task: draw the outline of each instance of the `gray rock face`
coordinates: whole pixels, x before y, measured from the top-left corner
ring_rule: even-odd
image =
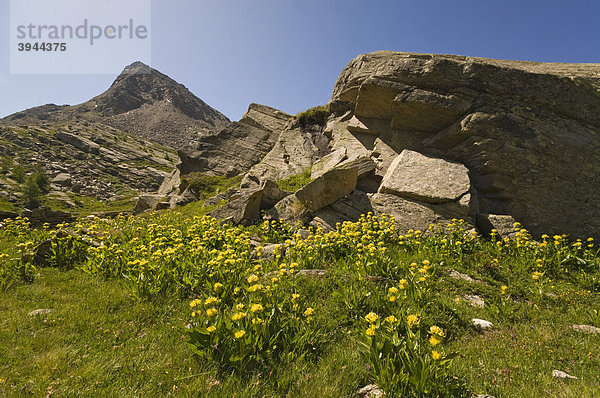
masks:
[[[323,208],[331,204],[349,194],[356,188],[358,173],[358,166],[352,167],[337,167],[325,173],[297,191],[295,195],[306,207],[309,211],[314,212]]]
[[[305,205],[297,198],[295,194],[293,194],[286,197],[280,201],[271,209],[266,213],[272,218],[278,220],[283,220],[293,222],[300,221],[301,223],[305,223],[309,221],[311,217],[309,212]]]
[[[155,195],[142,195],[138,197],[136,204],[133,210],[133,214],[138,214],[148,210],[152,210],[156,209],[157,205],[164,199],[164,195],[159,195],[153,194]]]
[[[319,126],[312,126],[304,128],[297,124],[289,124],[281,133],[277,141],[273,147],[264,157],[261,161],[252,167],[244,177],[241,184],[242,188],[247,188],[259,186],[264,181],[269,179],[274,181],[278,181],[303,172],[314,164],[318,160],[331,152],[330,143],[330,138]]]
[[[346,148],[341,148],[325,156],[314,163],[311,170],[311,179],[315,179],[336,166],[348,157],[346,155],[347,151]]]
[[[425,156],[413,151],[405,150],[395,158],[384,177],[379,190],[380,193],[389,193],[406,198],[431,203],[442,203],[458,200],[470,190],[470,184],[467,168],[463,165]]]
[[[245,172],[262,159],[266,153],[272,149],[285,125],[291,116],[273,108],[257,104],[251,104],[248,110],[239,122],[235,122],[216,133],[203,135],[198,144],[182,149],[178,152],[181,162],[178,167],[182,175],[194,172],[199,172],[216,175],[222,175],[230,177]]]
[[[493,230],[497,231],[493,234],[498,238],[512,237],[515,233],[514,225],[516,221],[511,215],[500,215],[479,213],[476,220],[479,231],[486,236],[490,236]]]
[[[599,196],[600,178],[600,95],[600,64],[556,64],[497,60],[457,56],[390,52],[383,51],[359,56],[342,71],[335,86],[329,107],[339,115],[349,112],[346,120],[356,120],[351,124],[340,120],[330,127],[334,133],[343,128],[353,137],[345,135],[342,146],[360,143],[377,162],[379,175],[385,175],[396,155],[407,149],[424,155],[462,164],[468,169],[472,188],[471,195],[482,214],[509,216],[520,222],[536,237],[544,233],[566,233],[576,237],[600,237],[600,201],[592,199]],[[368,135],[368,130],[376,131],[378,136]],[[419,200],[427,200],[428,196],[419,194]]]
[[[435,224],[443,222],[448,220],[434,206],[405,199],[392,194],[378,193],[371,196],[371,204],[375,214],[387,214],[395,217],[399,230],[404,232],[410,229],[419,230],[426,230],[430,224]]]
[[[82,151],[87,153],[96,154],[100,154],[100,146],[94,142],[88,139],[71,134],[64,132],[60,131],[54,134],[54,138],[62,142],[69,144]]]
[[[228,203],[210,213],[211,216],[220,219],[229,219],[235,224],[242,224],[247,225],[259,219],[260,214],[263,191],[259,189],[257,190],[252,190],[244,191],[239,194],[232,197]]]

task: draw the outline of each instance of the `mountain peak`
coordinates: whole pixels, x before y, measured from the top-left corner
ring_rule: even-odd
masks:
[[[122,70],[121,75],[144,74],[149,74],[151,73],[153,69],[148,65],[140,61],[136,61],[131,64],[125,67],[123,71]]]
[[[230,120],[189,91],[185,86],[140,61],[136,61],[125,67],[123,71],[114,81],[108,90],[86,102],[75,106],[43,106],[20,112],[2,119],[6,122],[18,121],[33,124],[43,122],[70,121],[80,118],[109,125],[146,139],[176,148],[180,148],[195,140],[199,133],[220,130],[229,124]]]

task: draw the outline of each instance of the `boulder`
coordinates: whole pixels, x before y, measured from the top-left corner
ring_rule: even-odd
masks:
[[[33,227],[37,227],[47,223],[51,225],[55,225],[65,223],[69,223],[74,221],[77,219],[71,213],[57,210],[53,210],[46,206],[41,206],[34,209],[23,209],[21,213],[21,217],[27,217]]]
[[[494,234],[497,239],[499,238],[512,237],[516,232],[514,226],[516,221],[511,215],[502,215],[478,213],[476,217],[476,223],[480,232],[483,236],[490,237],[493,231],[495,230]]]
[[[164,199],[164,195],[159,195],[157,194],[153,195],[147,194],[149,195],[142,195],[138,197],[137,201],[133,210],[133,214],[138,214],[145,211],[154,210],[159,202],[160,202]]]
[[[217,205],[223,201],[226,201],[233,197],[235,194],[239,193],[239,189],[236,187],[232,187],[223,192],[219,193],[212,197],[208,199],[204,202],[203,207],[208,207]]]
[[[352,133],[358,133],[371,134],[378,135],[377,131],[374,130],[368,127],[355,116],[351,116],[353,117],[349,120],[347,127],[348,131]]]
[[[473,326],[479,331],[484,331],[492,328],[493,326],[492,322],[491,322],[481,319],[474,318],[472,321]]]
[[[230,220],[235,224],[240,224],[247,225],[258,220],[260,217],[261,203],[263,192],[261,189],[243,191],[238,195],[232,196],[229,202],[210,213],[211,216],[220,219]]]
[[[400,232],[405,232],[411,229],[424,231],[432,224],[449,222],[449,218],[439,212],[434,205],[414,201],[402,198],[395,195],[382,193],[378,193],[370,196],[370,202],[375,214],[380,215],[384,213],[395,217]]]
[[[406,178],[396,179],[397,187],[384,180],[382,192],[396,192],[424,202],[437,203],[468,191],[474,203],[447,211],[475,213],[509,216],[517,220],[536,237],[546,234],[566,233],[575,238],[600,237],[600,201],[594,199],[600,195],[600,97],[597,90],[600,85],[600,65],[591,64],[542,63],[498,60],[450,55],[423,54],[381,51],[356,57],[341,73],[335,85],[329,108],[351,121],[355,137],[333,135],[333,149],[341,147],[335,140],[342,136],[345,143],[362,145],[377,162],[379,175],[385,175],[396,153],[409,150],[468,168],[471,189],[463,189],[462,181],[467,184],[464,172],[458,172],[462,179],[434,180],[426,191],[405,189]],[[334,117],[330,130],[334,133],[350,124]],[[374,144],[364,132],[365,127],[378,132]],[[427,179],[437,175],[431,167]],[[441,185],[445,187],[442,194],[437,193]],[[416,180],[422,185],[426,178]]]
[[[100,146],[94,142],[88,139],[81,137],[65,132],[59,131],[54,134],[54,138],[64,143],[66,143],[84,152],[97,155],[100,154]]]
[[[261,209],[270,209],[278,202],[289,195],[291,193],[280,189],[278,185],[274,181],[270,180],[266,180],[261,184],[260,188],[262,191],[261,205]]]
[[[351,167],[337,167],[325,173],[297,191],[295,195],[298,199],[309,211],[314,212],[331,204],[349,194],[355,189],[357,183],[358,171],[358,166]]]
[[[440,203],[457,201],[469,192],[470,182],[467,169],[464,165],[426,156],[414,151],[404,150],[393,161],[382,181],[379,192],[393,194],[408,199],[416,200],[428,203]]]
[[[313,164],[311,171],[311,179],[315,179],[336,166],[343,161],[347,157],[346,155],[347,151],[346,148],[340,148],[325,156]]]
[[[351,194],[338,200],[330,205],[318,211],[314,217],[310,224],[314,226],[320,225],[324,230],[328,231],[335,230],[338,223],[342,223],[346,221],[355,221],[363,214],[373,211],[370,199],[366,193],[359,190],[354,190]]]
[[[268,216],[276,220],[280,220],[292,222],[296,222],[298,221],[303,224],[310,220],[310,213],[306,206],[299,200],[295,194],[291,194],[280,201],[271,209],[267,213]]]
[[[60,186],[69,187],[72,185],[72,180],[71,176],[67,173],[59,173],[58,175],[54,177],[51,181],[52,183]]]

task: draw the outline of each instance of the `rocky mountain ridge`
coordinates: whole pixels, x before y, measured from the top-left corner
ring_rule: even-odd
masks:
[[[212,131],[218,131],[230,123],[228,118],[208,105],[182,85],[165,75],[140,62],[135,62],[124,69],[107,91],[82,104],[70,106],[59,106],[51,104],[33,108],[10,115],[0,120],[0,125],[40,125],[74,121],[81,122],[98,123],[112,127],[154,142],[178,149],[198,140],[202,136]]]

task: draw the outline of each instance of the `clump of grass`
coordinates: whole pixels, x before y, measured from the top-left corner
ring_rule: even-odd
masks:
[[[330,113],[326,106],[315,106],[317,107],[310,108],[304,111],[297,114],[296,117],[302,127],[306,127],[312,125],[317,125],[324,126]]]
[[[233,177],[229,177],[214,175],[209,175],[198,172],[193,172],[182,177],[181,186],[183,191],[188,188],[197,193],[200,198],[203,199],[213,196],[218,193],[240,184],[243,175]]]
[[[277,185],[278,185],[280,189],[291,192],[294,192],[303,187],[307,185],[311,180],[311,166],[300,173],[296,174],[284,179],[277,181]]]

